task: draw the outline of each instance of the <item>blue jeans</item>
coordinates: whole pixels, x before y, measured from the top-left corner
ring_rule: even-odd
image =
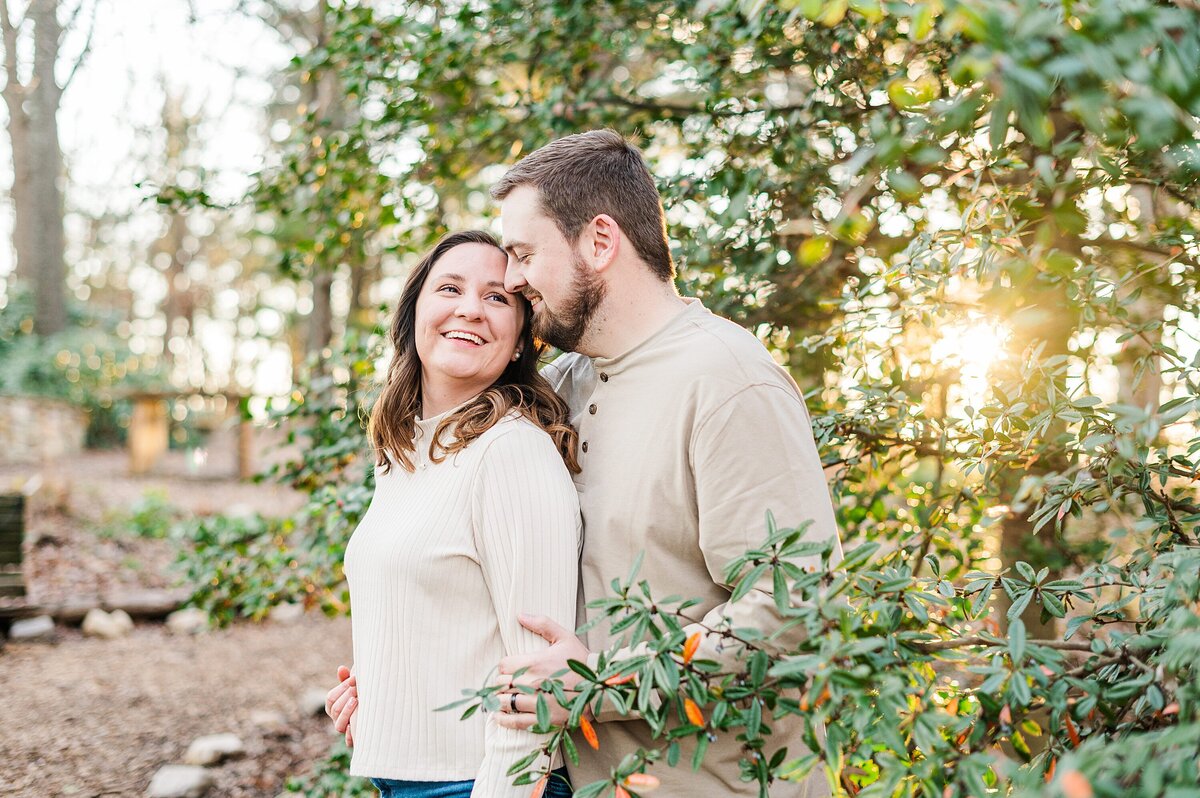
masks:
[[[379,790],[381,798],[469,798],[474,782],[470,780],[460,781],[412,781],[370,778],[371,783]],[[543,798],[569,798],[573,795],[565,767],[554,771],[547,785]],[[528,788],[532,791],[532,785]]]

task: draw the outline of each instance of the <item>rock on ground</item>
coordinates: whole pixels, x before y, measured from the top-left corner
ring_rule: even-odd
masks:
[[[289,603],[282,603],[273,607],[268,614],[268,618],[273,622],[283,624],[291,624],[303,619],[305,610],[303,604]]]
[[[201,798],[211,789],[215,782],[211,774],[202,767],[183,765],[166,765],[157,771],[151,781],[146,794],[147,798]]]
[[[178,610],[167,616],[166,625],[171,632],[182,635],[197,634],[208,629],[210,625],[209,615],[204,611],[195,607]]]
[[[203,736],[193,741],[184,756],[184,763],[188,765],[203,766],[213,765],[225,759],[243,755],[246,750],[244,743],[237,735],[230,733]]]
[[[31,618],[15,621],[10,628],[9,637],[13,642],[46,642],[53,641],[56,637],[56,631],[53,617],[43,615]]]
[[[133,623],[131,617],[122,610],[115,610],[110,614],[98,608],[92,608],[85,617],[82,626],[83,633],[87,636],[108,639],[115,639],[123,637],[133,630]]]
[[[308,688],[300,695],[299,704],[302,713],[306,716],[325,716],[325,703],[328,689],[314,688]],[[329,690],[337,684],[331,683]]]

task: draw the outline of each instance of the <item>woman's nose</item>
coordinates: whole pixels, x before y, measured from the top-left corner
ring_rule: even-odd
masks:
[[[473,294],[462,294],[456,307],[456,315],[464,318],[477,319],[482,317],[483,313],[482,307],[483,303],[481,298]]]

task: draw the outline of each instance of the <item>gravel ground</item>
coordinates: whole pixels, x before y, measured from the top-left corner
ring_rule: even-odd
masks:
[[[244,624],[191,637],[173,636],[160,624],[140,624],[127,638],[111,641],[84,638],[77,628],[60,628],[57,643],[9,643],[0,650],[0,682],[7,694],[0,704],[0,796],[142,796],[159,766],[180,762],[189,744],[200,735],[235,732],[247,746],[246,756],[211,768],[218,784],[209,796],[272,798],[280,793],[287,777],[302,774],[326,754],[335,738],[327,718],[306,716],[299,703],[304,691],[332,687],[336,665],[350,662],[350,623],[346,618],[332,620],[308,616],[294,624]],[[176,583],[174,543],[103,530],[106,521],[153,490],[186,515],[244,511],[286,516],[301,505],[303,496],[276,485],[233,480],[233,449],[216,441],[202,467],[181,452],[169,452],[152,476],[130,477],[124,452],[88,452],[52,466],[0,465],[0,491],[19,489],[35,478],[41,486],[29,502],[24,566],[29,602],[42,605],[86,600],[130,589],[170,587]],[[250,717],[257,709],[281,712],[287,721],[282,735],[255,726]]]
[[[290,625],[244,624],[191,637],[172,636],[162,625],[139,625],[130,636],[113,642],[85,638],[76,630],[68,630],[59,644],[9,643],[0,656],[0,678],[8,694],[0,706],[0,794],[36,798],[52,796],[141,796],[160,765],[180,762],[190,742],[201,735],[235,732],[247,746],[247,756],[211,768],[217,784],[209,795],[236,798],[265,798],[280,794],[287,776],[302,774],[327,753],[335,736],[326,717],[306,717],[299,702],[306,689],[332,687],[336,665],[350,661],[350,621],[311,617]],[[250,721],[255,709],[282,712],[288,721],[284,736],[271,736]]]

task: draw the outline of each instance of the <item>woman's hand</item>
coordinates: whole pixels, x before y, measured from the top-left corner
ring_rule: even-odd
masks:
[[[325,705],[326,714],[334,721],[335,730],[344,734],[348,746],[353,746],[353,720],[358,704],[356,678],[346,666],[339,666],[336,673],[340,683],[327,693]]]

